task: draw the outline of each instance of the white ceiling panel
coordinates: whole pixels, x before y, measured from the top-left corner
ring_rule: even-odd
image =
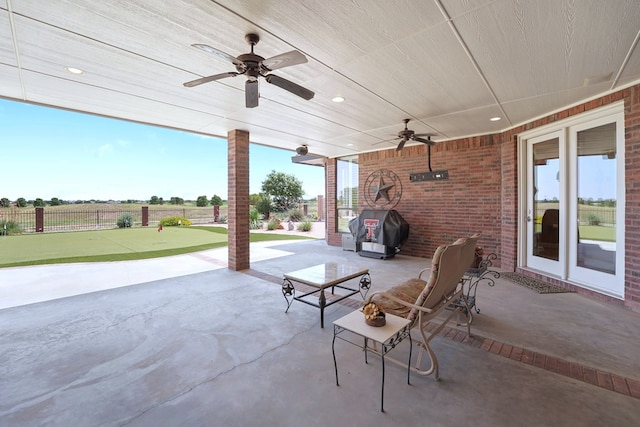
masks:
[[[18,71],[15,67],[0,64],[0,94],[5,97],[23,100],[22,88],[20,78]]]
[[[595,76],[615,75],[623,61],[637,33],[640,20],[640,9],[636,0],[609,2],[575,2],[571,0],[544,0],[533,2],[519,2],[508,0],[498,0],[483,8],[476,9],[454,20],[456,26],[500,101],[505,102],[530,96],[556,92],[569,88],[581,86],[585,78]]]
[[[133,121],[181,129],[195,130],[211,121],[211,116],[195,111],[186,111],[182,108],[173,106],[165,103],[132,96],[124,98],[121,93],[89,85],[78,86],[75,82],[29,72],[24,72],[23,77],[27,91],[27,100],[46,105],[53,105],[56,99],[62,97],[66,98],[65,108],[78,111],[87,112],[117,118],[123,118]],[[118,110],[114,109],[114,103],[118,106]]]
[[[259,23],[262,28],[287,40],[297,49],[332,68],[345,64],[356,58],[402,40],[410,34],[438,24],[444,20],[434,2],[424,1],[389,0],[381,2],[331,1],[309,1],[289,0],[265,2],[258,2],[251,0],[223,0],[216,2],[224,5],[250,21]]]
[[[381,2],[273,0],[264,1],[244,0],[60,0],[53,2],[37,0],[12,0],[10,13],[4,1],[0,7],[0,96],[225,137],[231,129],[249,130],[253,142],[292,150],[306,142],[313,153],[332,157],[394,147],[393,143],[379,143],[403,129],[403,119],[410,118],[409,128],[418,133],[435,133],[435,141],[496,132],[603,93],[640,82],[640,59],[638,44],[640,10],[636,0],[605,2],[598,0],[541,0],[534,2],[515,0],[389,0]],[[260,78],[260,106],[249,109],[244,107],[245,76],[228,78],[185,89],[183,82],[236,69],[229,60],[191,47],[191,43],[204,43],[234,57],[251,51],[244,36],[252,31],[262,38],[253,50],[264,59],[297,49],[304,54],[309,62],[275,70],[273,74],[316,92],[309,102]],[[74,76],[64,70],[65,65],[84,69],[84,75]],[[346,98],[340,105],[330,101],[336,94]],[[489,122],[492,116],[504,117],[500,122]],[[15,42],[11,30],[10,21],[15,23]]]
[[[431,139],[438,141],[476,135],[475,129],[482,127],[486,131],[482,133],[493,133],[501,131],[505,126],[503,120],[495,122],[488,120],[493,117],[501,117],[501,111],[496,105],[462,111],[458,111],[454,113],[430,117],[424,120],[437,131],[437,135]]]
[[[13,38],[10,25],[8,13],[0,8],[0,64],[5,64],[15,66],[17,65],[13,42]]]

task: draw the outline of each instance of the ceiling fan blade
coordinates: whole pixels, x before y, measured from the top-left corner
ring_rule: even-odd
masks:
[[[236,72],[226,72],[228,73],[223,73],[209,76],[197,79],[188,82],[182,83],[186,87],[192,87],[196,86],[213,81],[228,77],[234,77],[240,74]]]
[[[259,101],[259,84],[257,80],[247,80],[245,84],[245,100],[247,108],[253,108],[258,106]]]
[[[414,137],[412,139],[418,142],[419,142],[432,146],[436,144],[435,142],[429,139],[419,138],[421,137],[415,137],[415,134]]]
[[[379,141],[375,143],[371,144],[373,145],[376,145],[389,142],[396,141],[400,138],[396,137],[395,138],[387,139],[388,140]]]
[[[294,50],[289,52],[285,53],[266,59],[262,61],[262,66],[269,71],[271,71],[289,66],[296,65],[308,62],[306,57],[299,51]]]
[[[421,137],[435,136],[435,134],[433,133],[415,133],[414,136]]]
[[[402,139],[398,146],[397,145],[396,151],[400,151],[402,150],[404,146],[407,141],[407,139]]]
[[[205,52],[213,54],[235,65],[242,65],[242,61],[241,61],[234,57],[224,52],[212,47],[205,44],[192,44],[192,46],[201,50]]]
[[[264,76],[268,83],[273,84],[298,96],[304,99],[309,100],[315,96],[314,92],[290,81],[281,77],[274,75],[271,74]]]

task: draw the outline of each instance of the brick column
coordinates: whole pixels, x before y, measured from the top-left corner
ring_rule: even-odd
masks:
[[[327,160],[325,167],[326,197],[325,203],[326,211],[326,231],[327,243],[332,246],[342,246],[342,234],[337,232],[337,221],[336,204],[337,196],[336,192],[337,168],[337,160],[334,158]]]
[[[249,132],[234,129],[228,133],[228,268],[235,271],[244,270],[250,268],[249,225]]]

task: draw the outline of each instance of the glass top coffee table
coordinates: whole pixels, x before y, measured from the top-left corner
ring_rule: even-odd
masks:
[[[287,313],[294,299],[295,300],[320,308],[321,328],[324,328],[324,308],[360,292],[363,300],[371,285],[371,281],[368,269],[346,264],[329,262],[283,274],[282,292],[287,302]],[[305,285],[313,289],[297,295],[294,283]],[[332,297],[328,303],[325,293],[325,288],[331,288]],[[346,282],[359,277],[358,285],[347,286]],[[335,287],[346,292],[335,295]],[[312,297],[318,293],[317,301]]]

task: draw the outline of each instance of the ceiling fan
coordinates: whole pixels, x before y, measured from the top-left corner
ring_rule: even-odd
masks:
[[[436,142],[430,140],[432,134],[417,134],[412,130],[408,129],[407,125],[410,119],[404,119],[405,128],[397,134],[397,138],[391,140],[401,139],[395,151],[401,151],[406,143],[409,141],[414,141],[419,142],[432,146],[436,144]],[[421,138],[425,136],[427,137],[427,139]]]
[[[274,70],[307,62],[306,57],[300,52],[295,50],[266,59],[254,53],[254,46],[261,40],[257,34],[250,33],[245,35],[245,40],[251,45],[251,52],[234,57],[226,53],[205,44],[191,44],[196,48],[215,55],[233,64],[237,71],[222,73],[200,78],[184,83],[184,87],[191,87],[229,77],[234,77],[240,75],[247,75],[245,86],[245,101],[247,109],[258,106],[259,93],[258,82],[258,77],[263,77],[266,81],[307,100],[314,98],[314,92],[288,80],[273,74],[267,74]]]

